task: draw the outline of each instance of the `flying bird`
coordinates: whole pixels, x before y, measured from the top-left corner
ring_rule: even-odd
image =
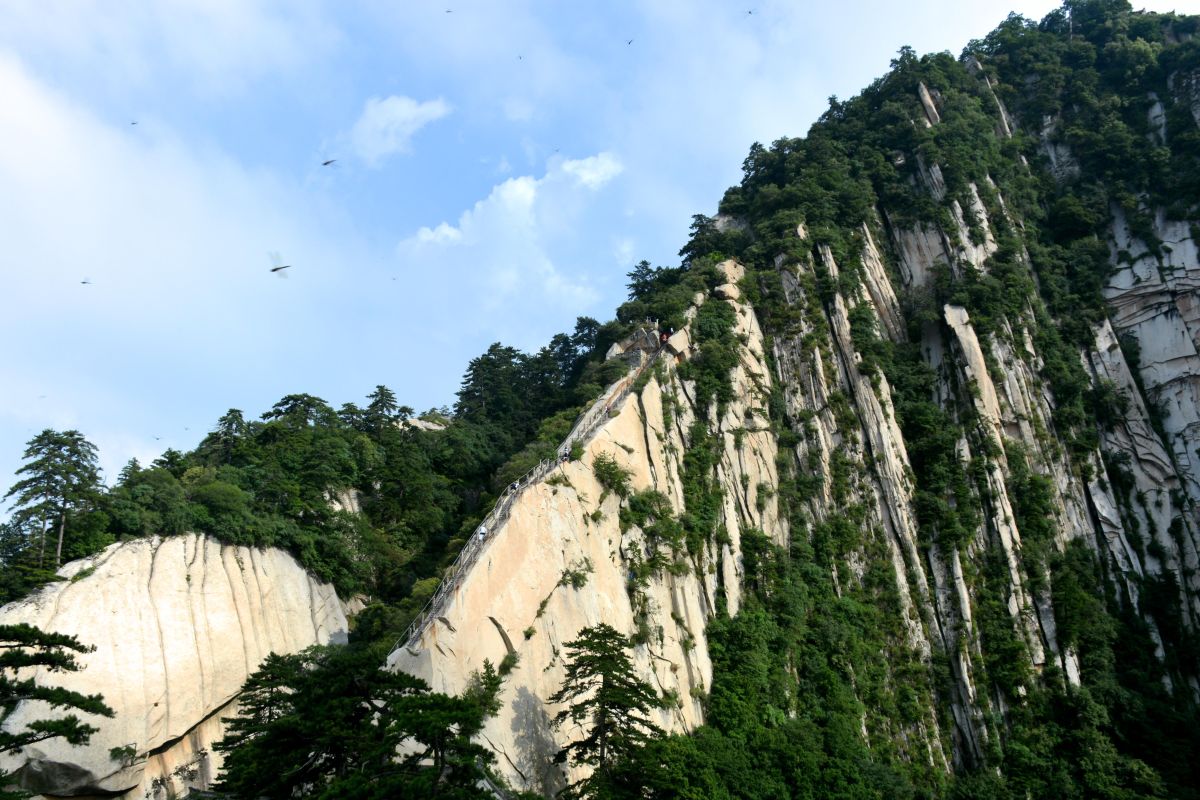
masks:
[[[92,282],[90,278],[85,278],[79,282],[83,285],[92,285]]]
[[[286,278],[288,276],[282,271],[290,268],[292,266],[290,265],[283,264],[278,252],[273,251],[268,254],[273,266],[270,268],[270,272],[276,274],[282,278]]]
[[[130,124],[135,126],[136,125],[139,123],[136,121],[131,121]]]
[[[632,44],[634,40],[632,39],[631,39],[627,41],[627,45],[631,45]]]
[[[329,166],[337,162],[337,158],[327,160],[323,161],[321,165],[323,166]]]

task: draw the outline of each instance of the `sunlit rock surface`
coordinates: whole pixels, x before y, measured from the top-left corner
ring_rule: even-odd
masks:
[[[332,586],[317,582],[285,551],[230,546],[198,534],[164,538],[156,537],[115,544],[95,556],[70,563],[59,572],[68,580],[47,585],[31,596],[0,609],[0,624],[25,622],[46,630],[75,636],[96,650],[78,657],[82,671],[37,676],[49,683],[87,694],[101,693],[116,716],[86,720],[100,729],[85,747],[73,747],[53,739],[26,749],[24,758],[7,757],[0,768],[16,772],[26,788],[52,795],[125,794],[130,797],[165,797],[186,787],[204,788],[216,776],[220,757],[210,747],[223,733],[221,718],[235,713],[231,704],[244,681],[270,652],[294,653],[314,644],[345,640],[348,625],[342,606]],[[15,728],[47,714],[45,705],[28,703],[18,708],[6,724]],[[128,748],[124,759],[111,758],[112,748]]]

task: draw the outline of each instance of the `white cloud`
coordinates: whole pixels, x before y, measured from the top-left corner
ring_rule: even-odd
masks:
[[[603,152],[593,156],[578,160],[567,160],[562,163],[562,170],[576,178],[580,184],[590,189],[598,189],[620,174],[624,168],[619,159],[611,153]]]
[[[443,323],[434,318],[435,310],[456,307],[477,311],[470,325],[488,336],[524,347],[540,346],[548,335],[570,323],[574,316],[590,309],[600,297],[585,249],[581,251],[580,229],[593,209],[594,193],[620,172],[620,162],[609,153],[572,161],[552,160],[545,175],[512,177],[494,186],[487,196],[463,211],[455,222],[423,227],[399,243],[396,254],[414,274],[435,273],[440,279],[434,296],[421,298],[432,327]]]
[[[626,268],[634,263],[635,244],[633,240],[627,237],[619,237],[614,240],[612,248],[614,260],[618,267]]]
[[[369,165],[374,166],[387,156],[397,153],[407,153],[411,151],[411,139],[423,126],[449,115],[451,107],[441,98],[424,102],[418,102],[408,97],[393,95],[385,98],[371,98],[367,100],[362,114],[349,133],[350,143],[357,155]]]
[[[460,241],[462,237],[462,231],[444,222],[433,228],[423,227],[417,232],[416,237],[419,242],[424,243],[435,243],[440,244]]]

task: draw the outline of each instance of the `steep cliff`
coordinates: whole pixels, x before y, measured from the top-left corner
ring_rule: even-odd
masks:
[[[751,151],[742,185],[728,192],[720,210],[731,221],[697,226],[693,252],[737,253],[750,267],[749,289],[771,341],[795,446],[798,487],[787,510],[793,534],[837,541],[824,562],[842,588],[859,583],[859,597],[877,605],[885,596],[855,566],[887,558],[903,628],[882,634],[889,648],[911,647],[912,658],[889,659],[879,686],[857,687],[868,745],[905,781],[938,792],[946,779],[921,767],[913,743],[926,738],[934,765],[940,748],[971,791],[1002,791],[975,767],[999,766],[1002,787],[1039,796],[1049,791],[1103,794],[1101,772],[1138,795],[1160,792],[1145,765],[1160,769],[1173,793],[1190,796],[1194,770],[1186,764],[1200,690],[1196,637],[1200,597],[1197,568],[1195,311],[1197,131],[1184,66],[1195,61],[1195,18],[1131,14],[1120,4],[1073,3],[1036,25],[1014,17],[960,60],[902,52],[890,73],[848,104],[835,103],[805,140],[785,139]],[[941,725],[897,725],[895,707],[866,700],[874,693],[891,699],[907,681]],[[1104,767],[1071,765],[1074,742],[1086,739]],[[873,669],[871,656],[847,663],[850,677]],[[925,688],[912,679],[914,665],[934,679]],[[838,529],[848,515],[856,530]]]
[[[1200,571],[1197,241],[1200,118],[1195,113],[1197,19],[1132,13],[1122,3],[1070,3],[1037,25],[1014,17],[960,59],[902,52],[891,72],[848,103],[835,101],[807,137],[751,148],[742,184],[728,191],[715,218],[697,217],[683,270],[637,275],[622,320],[675,314],[674,282],[722,263],[706,303],[697,297],[669,353],[588,443],[583,457],[523,491],[472,567],[452,575],[437,616],[388,661],[455,692],[484,658],[517,662],[487,738],[516,784],[550,792],[564,779],[545,764],[567,733],[549,730],[546,700],[562,680],[561,645],[583,627],[603,620],[632,635],[640,672],[680,702],[658,721],[672,731],[712,729],[676,774],[739,797],[767,793],[922,795],[1067,796],[1194,796],[1199,669]],[[700,538],[645,569],[655,552],[640,502],[605,490],[591,469],[603,452],[631,470],[634,490],[658,489]],[[698,374],[688,359],[714,302],[736,309],[737,366]],[[730,780],[751,750],[763,765],[753,789]],[[715,497],[722,510],[711,539],[697,520]],[[817,753],[804,770],[782,732]],[[721,442],[718,459],[703,457],[710,436]]]
[[[406,725],[424,720],[422,703],[478,702],[476,676],[489,661],[505,676],[497,712],[478,733],[511,786],[551,795],[583,775],[552,758],[579,730],[552,727],[568,641],[602,621],[628,635],[636,672],[670,701],[654,720],[669,735],[623,757],[622,790],[639,797],[1200,797],[1200,302],[1200,18],[1134,13],[1121,1],[1073,0],[1038,24],[1014,17],[958,58],[901,51],[888,74],[846,103],[835,100],[806,137],[751,147],[741,184],[728,190],[715,217],[697,216],[681,268],[634,268],[629,300],[607,326],[586,320],[533,358],[496,344],[472,364],[447,425],[403,424],[395,398],[379,386],[369,407],[336,413],[315,398],[291,395],[255,427],[231,414],[180,473],[202,511],[225,506],[194,487],[238,478],[258,512],[207,520],[228,535],[290,531],[290,543],[326,574],[379,592],[357,627],[369,675],[380,677],[370,640],[409,624],[386,661],[455,699],[409,690]],[[45,747],[22,770],[29,785],[82,793],[156,791],[206,781],[216,765],[207,750],[241,682],[265,654],[338,639],[346,624],[335,595],[283,555],[179,536],[112,547],[4,615],[71,634],[99,647],[68,687],[103,693],[119,715],[85,750]],[[447,774],[436,747],[406,731],[401,749],[435,784]],[[485,786],[488,756],[465,747],[465,786]],[[354,785],[316,769],[296,791]],[[479,728],[448,721],[428,738],[471,738]],[[389,739],[374,764],[385,771],[398,747]],[[288,484],[297,463],[309,482],[301,493]],[[297,765],[320,760],[298,743]],[[297,525],[277,528],[282,508]]]
[[[693,319],[705,303],[727,304],[733,312],[739,360],[730,377],[735,398],[718,413],[697,405],[695,381],[681,377],[679,366],[693,354],[688,327],[680,330],[640,368],[610,387],[592,408],[604,417],[584,442],[579,459],[561,462],[538,481],[521,486],[500,525],[488,531],[473,564],[448,578],[450,588],[427,627],[389,656],[388,665],[427,680],[436,692],[460,693],[483,661],[515,663],[504,687],[502,712],[489,722],[482,736],[500,756],[501,772],[515,785],[550,794],[571,777],[550,761],[569,733],[552,730],[548,722],[558,709],[544,702],[563,682],[562,646],[585,627],[606,621],[638,641],[635,662],[641,675],[676,702],[656,720],[666,730],[686,731],[703,722],[703,699],[713,679],[705,628],[718,607],[736,614],[741,594],[741,538],[744,530],[758,530],[782,545],[788,537],[777,506],[776,442],[765,413],[772,380],[758,322],[751,308],[741,303],[735,284],[743,272],[735,262],[721,264],[726,281],[709,297],[697,295],[687,316]],[[691,545],[660,532],[686,509],[685,455],[700,430],[712,438],[712,469],[721,491],[718,537]],[[601,484],[592,466],[607,455],[630,474],[627,498]],[[639,516],[630,509],[652,505],[651,512]]]
[[[269,652],[292,653],[314,644],[345,641],[348,622],[333,587],[317,582],[286,552],[224,545],[201,535],[147,538],[113,545],[97,555],[67,564],[59,573],[66,578],[0,610],[0,623],[29,623],[44,630],[73,635],[96,650],[80,657],[81,671],[48,676],[53,684],[88,694],[99,692],[115,713],[114,718],[87,720],[100,729],[85,747],[71,747],[55,739],[27,748],[20,758],[11,757],[0,768],[15,773],[24,787],[53,796],[169,797],[187,788],[207,788],[218,772],[221,758],[210,746],[224,734],[221,719],[235,713],[237,691]],[[29,703],[17,708],[6,724],[17,727],[46,713]]]

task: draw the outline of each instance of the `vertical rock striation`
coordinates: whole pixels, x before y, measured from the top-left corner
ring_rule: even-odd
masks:
[[[116,716],[86,720],[100,729],[86,746],[72,747],[54,739],[28,748],[19,760],[10,756],[0,769],[14,771],[25,788],[56,796],[95,795],[169,797],[187,788],[207,788],[219,769],[220,756],[210,746],[223,735],[222,717],[233,716],[236,696],[245,680],[270,652],[293,653],[315,644],[344,641],[348,627],[341,603],[331,586],[317,582],[286,552],[224,545],[211,538],[193,534],[165,538],[155,537],[116,544],[94,556],[70,563],[59,572],[68,580],[52,584],[0,610],[2,623],[28,623],[48,631],[72,635],[96,650],[78,658],[83,670],[50,676],[52,684],[87,694],[101,693]],[[6,724],[19,727],[46,714],[46,708],[33,702],[18,707]],[[126,748],[124,756],[110,756],[112,748]]]
[[[777,504],[776,441],[765,410],[772,384],[762,333],[752,309],[739,300],[740,267],[729,261],[723,265],[728,282],[695,302],[729,303],[735,311],[739,361],[732,374],[735,400],[700,422],[720,443],[715,475],[723,491],[719,518],[724,535],[693,554],[655,542],[637,525],[623,522],[622,497],[602,487],[591,468],[598,456],[608,455],[630,473],[631,492],[660,491],[676,514],[684,511],[683,457],[690,445],[697,413],[694,383],[682,379],[677,366],[691,355],[688,329],[676,332],[633,391],[585,445],[581,459],[563,463],[541,481],[522,489],[503,524],[487,533],[487,544],[466,576],[461,576],[434,620],[417,638],[392,652],[388,666],[420,676],[436,691],[459,693],[485,660],[516,663],[504,687],[502,712],[485,727],[484,741],[497,752],[501,770],[514,785],[550,793],[571,777],[550,762],[566,736],[549,726],[557,709],[544,701],[560,687],[564,673],[563,647],[585,627],[605,622],[636,638],[635,663],[643,677],[678,701],[655,720],[667,730],[686,731],[703,722],[702,699],[713,677],[704,628],[720,604],[736,613],[741,595],[741,534],[754,528],[783,545],[788,529]]]

